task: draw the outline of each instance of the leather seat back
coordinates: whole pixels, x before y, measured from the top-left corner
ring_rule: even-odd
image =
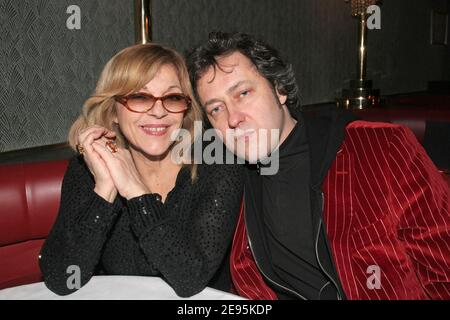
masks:
[[[38,262],[38,254],[55,220],[59,207],[62,180],[68,164],[68,160],[59,160],[34,163],[22,163],[0,166],[0,289],[3,288],[42,280]]]

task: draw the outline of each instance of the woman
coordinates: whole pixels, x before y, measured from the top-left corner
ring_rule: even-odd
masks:
[[[173,136],[179,128],[188,130],[193,138],[187,143],[192,144],[194,139],[194,121],[202,120],[200,108],[194,100],[185,63],[182,57],[171,49],[155,44],[133,46],[122,50],[108,62],[103,71],[94,94],[86,101],[81,115],[72,126],[69,135],[69,142],[81,155],[71,160],[63,181],[60,210],[57,220],[41,252],[40,263],[46,286],[59,295],[70,294],[83,285],[96,273],[124,275],[159,276],[168,282],[179,296],[191,296],[203,290],[207,285],[227,290],[228,262],[224,259],[230,244],[242,195],[241,171],[239,167],[231,165],[183,165],[171,160],[170,152],[179,141],[174,142]],[[74,274],[72,270],[80,270],[80,286],[68,279]],[[225,270],[218,271],[221,266],[225,266]]]

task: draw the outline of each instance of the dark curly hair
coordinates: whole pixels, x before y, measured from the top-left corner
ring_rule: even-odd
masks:
[[[292,65],[284,63],[279,55],[278,51],[269,45],[257,39],[250,35],[242,33],[234,33],[212,32],[209,35],[209,40],[204,44],[188,52],[187,57],[188,68],[195,95],[198,99],[198,94],[196,86],[197,82],[211,66],[220,68],[216,58],[235,52],[239,52],[251,60],[261,75],[267,79],[273,87],[277,89],[279,93],[287,96],[287,100],[286,105],[290,111],[300,108],[299,95],[299,89],[297,85]]]

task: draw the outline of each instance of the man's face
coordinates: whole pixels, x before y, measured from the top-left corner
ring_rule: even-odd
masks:
[[[210,67],[197,82],[197,89],[201,104],[205,109],[212,126],[220,132],[227,147],[238,156],[252,163],[262,159],[269,155],[287,135],[283,130],[285,126],[285,120],[289,113],[285,104],[287,97],[276,92],[267,79],[262,76],[250,60],[238,51],[229,55],[218,58],[219,67]]]

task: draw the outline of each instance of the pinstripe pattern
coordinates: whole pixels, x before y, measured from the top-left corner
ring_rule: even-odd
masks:
[[[336,269],[348,299],[450,299],[450,189],[410,130],[398,125],[357,121],[347,127],[345,140],[323,184],[325,199],[324,216],[329,242],[333,252]],[[265,285],[247,248],[245,228],[242,211],[233,246],[231,266],[234,284],[238,293],[249,298],[269,299],[273,297],[261,293]],[[378,266],[381,273],[380,277],[381,285],[379,289],[368,289],[367,282],[370,275],[367,271],[369,266]],[[237,278],[244,270],[247,278],[258,279],[251,286],[243,279]],[[249,294],[250,288],[260,294]]]
[[[244,218],[244,205],[242,205],[233,241],[233,246],[230,261],[230,269],[235,290],[238,294],[253,300],[275,300],[277,296],[265,283],[255,264],[248,242]]]

